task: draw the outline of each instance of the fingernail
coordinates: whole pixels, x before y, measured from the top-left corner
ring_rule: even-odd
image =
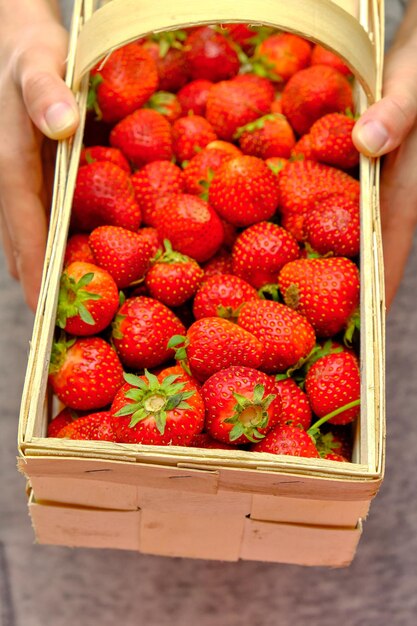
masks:
[[[62,102],[51,104],[47,110],[44,117],[47,129],[51,135],[62,133],[74,127],[76,120],[75,112],[69,104]]]
[[[389,136],[388,132],[383,124],[377,120],[373,120],[365,123],[357,127],[356,138],[370,155],[377,155],[382,150],[389,140]]]

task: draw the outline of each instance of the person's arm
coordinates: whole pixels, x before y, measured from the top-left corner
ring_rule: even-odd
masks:
[[[38,298],[46,238],[47,223],[46,214],[49,192],[46,154],[49,146],[44,141],[44,136],[54,139],[60,139],[72,135],[78,123],[78,111],[73,95],[62,80],[67,52],[67,33],[59,21],[56,0],[0,0],[0,225],[5,255],[10,273],[21,281],[27,302],[33,310]]]
[[[410,0],[404,18],[393,43],[386,57],[384,74],[383,97],[380,101],[369,108],[355,125],[353,139],[358,149],[368,156],[379,156],[387,154],[383,167],[381,183],[381,205],[387,306],[391,304],[402,278],[403,273],[413,242],[413,237],[417,222],[417,0]]]

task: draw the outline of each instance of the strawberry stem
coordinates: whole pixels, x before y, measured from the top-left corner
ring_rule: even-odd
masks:
[[[319,431],[320,427],[329,420],[346,411],[359,405],[360,405],[360,399],[357,399],[337,409],[326,415],[321,418],[310,427],[307,432],[309,435],[314,437]]]

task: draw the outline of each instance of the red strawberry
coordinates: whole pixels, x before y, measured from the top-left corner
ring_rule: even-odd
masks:
[[[256,120],[238,129],[235,136],[239,141],[239,145],[243,153],[265,159],[272,157],[280,157],[289,158],[295,142],[294,132],[286,119],[283,115],[271,113]]]
[[[286,304],[306,317],[320,337],[330,337],[343,330],[347,325],[350,317],[358,307],[359,301],[359,272],[357,266],[349,259],[342,257],[301,259],[288,263],[281,271],[279,275],[279,288]]]
[[[184,175],[180,168],[171,162],[158,160],[146,165],[132,175],[131,180],[135,193],[136,200],[141,209],[144,223],[152,225],[152,217],[158,199],[166,196],[172,193],[180,193],[184,191],[185,184]]]
[[[204,422],[204,405],[197,386],[179,365],[162,370],[157,376],[147,371],[140,377],[130,374],[125,375],[126,384],[122,387],[116,396],[111,408],[114,418],[118,441],[126,443],[139,443],[149,445],[188,445],[195,435],[202,430]]]
[[[243,154],[236,145],[227,141],[219,140],[215,140],[206,145],[206,150],[210,149],[219,150],[227,153],[233,157],[240,156]]]
[[[179,306],[191,298],[196,292],[204,276],[204,272],[196,261],[173,250],[169,241],[165,239],[164,243],[165,251],[160,253],[155,257],[153,265],[146,275],[145,282],[147,288],[151,296],[166,305],[172,307]]]
[[[94,264],[75,261],[64,270],[61,277],[57,311],[57,325],[69,333],[82,336],[98,334],[110,324],[119,306],[119,295],[117,286],[111,275],[105,270]]]
[[[272,157],[267,159],[266,158],[265,162],[271,170],[278,177],[280,173],[284,167],[288,164],[289,160],[281,157]]]
[[[312,146],[312,150],[315,160],[344,169],[352,168],[358,165],[359,161],[359,153],[355,147],[352,140],[352,131],[355,124],[355,119],[351,116],[340,113],[329,113],[318,120],[312,125],[309,132]]]
[[[174,356],[174,351],[167,347],[169,339],[174,335],[185,333],[185,327],[173,312],[164,305],[153,298],[138,296],[139,297],[128,298],[120,308],[113,324],[112,340],[122,361],[128,368],[137,369],[158,367]]]
[[[91,263],[95,262],[93,254],[88,242],[89,235],[86,233],[79,233],[71,236],[67,241],[64,259],[64,267],[75,261]]]
[[[217,316],[229,319],[232,318],[237,318],[240,307],[246,302],[250,300],[258,300],[259,296],[257,292],[250,284],[238,277],[230,274],[218,274],[207,278],[199,288],[194,299],[193,308],[193,314],[196,319],[200,319],[204,317],[213,317]]]
[[[47,432],[47,437],[57,437],[61,430],[66,426],[71,423],[75,420],[79,418],[79,414],[73,410],[66,407],[56,415],[48,425]]]
[[[278,92],[276,95],[274,100],[271,105],[271,113],[278,114],[282,114],[282,93]]]
[[[159,89],[166,91],[177,91],[186,83],[189,78],[189,70],[183,47],[183,43],[186,39],[186,35],[185,31],[171,31],[169,32],[154,34],[151,41],[145,41],[143,46],[153,59],[156,64],[159,80]]]
[[[103,412],[93,413],[79,418],[66,426],[58,433],[57,437],[75,440],[96,440],[116,442],[116,436],[114,426],[114,419],[110,412],[104,411]]]
[[[253,59],[255,70],[258,66],[263,71],[262,75],[267,75],[270,79],[280,82],[286,82],[296,73],[310,64],[311,52],[311,44],[307,41],[296,35],[289,33],[279,33],[272,35],[264,40],[257,48]]]
[[[161,248],[161,243],[159,239],[157,230],[152,227],[142,227],[138,232],[142,242],[146,242],[150,245],[151,249],[151,260]]]
[[[328,65],[333,67],[346,76],[351,76],[352,74],[351,70],[347,66],[337,55],[318,44],[316,44],[312,50],[311,61],[311,65]]]
[[[196,434],[188,445],[191,447],[203,448],[212,449],[220,449],[231,450],[236,449],[236,446],[231,445],[220,442],[212,438],[209,434],[204,432]]]
[[[130,166],[127,160],[120,150],[114,148],[102,146],[91,146],[86,148],[82,149],[80,156],[80,166],[86,165],[98,161],[102,161],[111,162],[130,174],[131,171]]]
[[[206,111],[206,106],[209,93],[210,90],[213,85],[213,82],[203,79],[198,79],[185,84],[176,95],[180,103],[182,111],[182,115],[186,116],[191,113],[192,114],[205,117]]]
[[[149,53],[135,43],[131,43],[113,51],[109,57],[92,71],[92,91],[90,95],[90,109],[98,105],[102,118],[105,122],[114,122],[120,120],[142,106],[156,90],[158,83],[158,77],[156,65]],[[95,104],[94,89],[96,93],[97,104]]]
[[[349,461],[352,459],[353,443],[352,423],[345,425],[337,425],[326,422],[320,427],[320,433],[316,434],[315,437],[317,447],[321,455],[332,452],[342,456]]]
[[[203,194],[208,194],[208,187],[215,173],[224,162],[229,160],[233,157],[229,152],[222,150],[209,148],[205,147],[193,157],[187,164],[184,169],[185,185],[185,189],[187,193],[198,195]]]
[[[232,80],[219,82],[211,88],[207,101],[206,114],[207,119],[211,124],[219,138],[231,142],[238,128],[270,112],[271,104],[274,98],[274,89],[271,82],[261,77],[251,77],[243,75]]]
[[[173,150],[177,160],[181,162],[190,159],[202,148],[212,141],[214,141],[217,137],[210,123],[203,117],[195,115],[190,115],[179,119],[172,125]]]
[[[267,220],[274,215],[278,205],[279,195],[278,182],[276,177],[264,162],[256,157],[248,156],[240,156],[232,159],[224,163],[215,174],[211,183],[209,191],[209,202],[222,218],[236,226],[242,227],[251,225],[262,220]]]
[[[238,319],[239,326],[253,334],[264,346],[265,350],[264,359],[259,368],[269,373],[282,372],[295,365],[302,359],[306,358],[311,351],[315,344],[315,333],[310,323],[302,316],[283,304],[273,301],[265,300],[249,301],[241,307]]]
[[[234,245],[232,255],[233,273],[245,280],[257,289],[269,284],[276,284],[279,272],[286,263],[299,258],[300,254],[299,246],[290,233],[274,223],[263,221],[249,227],[239,235]]]
[[[129,175],[122,169],[110,162],[95,162],[79,168],[75,188],[72,209],[72,226],[75,231],[90,231],[99,226],[109,224],[126,228],[130,230],[136,230],[140,227],[141,217],[140,209],[135,200],[134,194]]]
[[[99,409],[111,403],[117,391],[123,383],[123,370],[115,351],[107,342],[98,337],[87,337],[66,341],[64,337],[54,344],[52,349],[49,379],[52,388],[59,400],[69,408],[83,410]]]
[[[92,231],[89,240],[90,247],[93,251],[97,264],[108,271],[114,279],[119,288],[123,288],[128,287],[131,283],[144,277],[146,271],[149,267],[153,252],[152,247],[140,231],[136,233],[116,226],[101,226]]]
[[[298,160],[302,159],[307,160],[316,160],[313,149],[311,136],[308,132],[307,134],[303,135],[294,146],[291,152],[291,157]]]
[[[166,199],[158,202],[154,212],[152,221],[161,239],[168,239],[175,250],[193,258],[199,263],[208,260],[219,248],[223,240],[224,233],[222,223],[213,209],[203,200],[195,196],[187,194],[173,194]]]
[[[205,428],[213,438],[225,443],[238,445],[257,441],[280,422],[282,406],[281,401],[274,378],[252,368],[240,366],[235,366],[218,371],[205,382],[201,390],[206,412],[205,423]]]
[[[360,188],[359,181],[338,169],[308,160],[289,162],[279,175],[278,182],[280,195],[279,208],[283,215],[282,226],[292,234],[299,241],[304,240],[304,230],[303,225],[305,217],[310,210],[315,207],[317,203],[330,195],[336,194],[345,196],[356,202],[359,200]]]
[[[360,379],[359,364],[355,355],[350,350],[337,353],[329,354],[318,359],[309,369],[305,381],[305,388],[313,411],[319,419],[339,409],[352,402],[359,401],[360,395]],[[345,410],[327,421],[332,424],[346,424],[353,421],[358,417],[360,411],[359,404]]]
[[[305,238],[313,250],[321,255],[325,255],[331,252],[336,256],[356,257],[359,253],[360,247],[360,224],[359,203],[335,194],[317,203],[316,207],[309,212],[304,221]]]
[[[335,112],[343,112],[348,109],[353,110],[352,88],[345,76],[332,67],[325,65],[314,65],[298,72],[290,78],[283,91],[282,98],[282,108],[283,112],[296,132],[301,135],[307,133],[314,122],[328,113]]]
[[[147,163],[158,160],[169,160],[173,157],[172,146],[172,139],[171,126],[165,117],[161,114],[151,109],[139,109],[126,117],[115,126],[110,134],[110,142],[112,146],[120,149],[123,153],[137,168]]]
[[[284,424],[278,426],[267,434],[264,439],[252,446],[251,450],[255,452],[266,452],[274,454],[290,455],[298,457],[319,458],[320,456],[312,438],[308,433],[298,426]]]
[[[219,370],[235,365],[245,365],[256,368],[260,365],[263,359],[264,349],[262,344],[255,336],[228,320],[217,317],[207,317],[196,321],[189,327],[186,338],[179,336],[173,337],[169,346],[177,347],[183,344],[176,352],[176,358],[182,361],[186,358],[192,374],[199,380],[204,381]]]
[[[144,108],[148,108],[156,111],[165,117],[171,124],[181,117],[182,113],[181,106],[175,94],[164,91],[159,91],[154,93],[144,106]]]
[[[301,389],[293,379],[289,378],[280,379],[277,376],[278,380],[276,384],[281,398],[282,408],[281,422],[284,423],[302,427],[303,429],[307,430],[311,424],[312,418],[312,413],[308,398],[304,391]]]
[[[341,462],[348,462],[348,459],[339,454],[332,452],[328,452],[330,453],[326,453],[322,458],[329,460]]]
[[[209,277],[221,274],[232,274],[232,257],[230,253],[226,250],[220,248],[220,251],[207,262],[204,266],[204,275],[203,282],[209,278]]]
[[[186,56],[190,71],[193,79],[204,79],[215,82],[225,80],[233,77],[238,73],[240,66],[239,58],[234,46],[219,32],[207,26],[203,26],[193,31],[188,37],[185,44]]]
[[[259,28],[245,23],[229,23],[227,24],[222,24],[221,27],[226,32],[227,36],[237,44],[247,53],[252,52],[255,45],[254,39],[256,39]]]

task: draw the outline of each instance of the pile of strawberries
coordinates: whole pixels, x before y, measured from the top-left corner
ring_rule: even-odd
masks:
[[[333,54],[295,35],[242,24],[212,27],[206,26],[141,39],[115,51],[92,71],[88,121],[73,200],[71,223],[61,281],[49,381],[64,408],[49,424],[47,436],[117,442],[249,450],[347,461],[351,455],[351,425],[359,415],[360,378],[357,353],[359,318],[359,207],[358,154],[351,141],[354,108],[350,70]]]

